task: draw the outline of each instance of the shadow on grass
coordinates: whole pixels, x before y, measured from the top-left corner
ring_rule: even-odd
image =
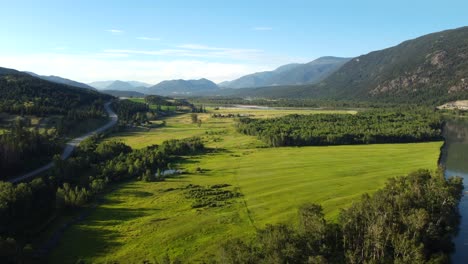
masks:
[[[141,198],[153,196],[154,194],[150,192],[141,191],[135,190],[129,190],[127,191],[121,191],[120,193],[124,195],[125,195],[125,197],[137,198]]]

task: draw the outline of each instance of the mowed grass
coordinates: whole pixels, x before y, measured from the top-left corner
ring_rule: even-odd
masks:
[[[255,138],[235,132],[232,119],[216,119],[207,114],[198,114],[203,121],[201,128],[191,123],[189,114],[166,119],[167,127],[148,131],[134,131],[115,135],[114,139],[122,140],[133,147],[138,148],[159,143],[170,138],[182,138],[194,135],[202,136],[207,145],[215,151],[195,157],[189,157],[178,165],[187,172],[164,182],[149,183],[134,181],[119,185],[116,190],[106,195],[103,202],[83,221],[67,230],[58,247],[51,256],[50,263],[74,263],[80,258],[91,263],[103,263],[115,261],[122,263],[141,263],[145,260],[151,261],[160,260],[166,254],[173,258],[177,257],[185,263],[201,262],[217,254],[220,244],[234,237],[249,239],[257,228],[261,228],[270,223],[296,223],[298,207],[307,202],[319,203],[323,206],[328,219],[335,221],[341,207],[345,208],[366,192],[370,193],[383,186],[388,178],[402,175],[419,168],[435,169],[442,142],[410,144],[355,145],[351,146],[263,148],[264,144]],[[191,209],[191,200],[185,197],[185,187],[189,184],[196,184],[205,186],[224,183],[230,184],[230,189],[240,191],[243,196],[232,201],[226,206],[218,208]],[[285,114],[279,111],[275,113],[264,113],[268,116]],[[203,173],[195,172],[198,167],[204,169]],[[250,111],[260,117],[260,112]]]

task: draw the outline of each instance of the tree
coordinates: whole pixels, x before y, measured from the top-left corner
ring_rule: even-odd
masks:
[[[195,123],[193,124],[197,123],[198,119],[198,115],[194,113],[191,114],[191,119],[192,123]]]

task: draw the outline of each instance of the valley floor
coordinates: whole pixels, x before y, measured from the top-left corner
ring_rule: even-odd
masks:
[[[201,127],[191,123],[190,113],[166,119],[167,127],[149,130],[143,129],[116,134],[112,139],[120,139],[136,149],[172,138],[184,138],[192,136],[201,136],[212,151],[207,154],[188,158],[177,165],[186,172],[162,182],[150,182],[134,181],[122,184],[114,191],[104,196],[103,201],[86,219],[66,231],[58,247],[52,254],[50,263],[75,263],[79,258],[91,263],[103,263],[115,261],[122,263],[140,263],[145,260],[152,262],[161,260],[164,255],[187,262],[200,262],[218,253],[219,245],[231,238],[249,238],[259,229],[270,223],[295,223],[298,206],[308,202],[321,203],[328,219],[336,219],[340,209],[347,206],[366,192],[370,193],[383,186],[388,178],[401,175],[420,168],[436,169],[442,142],[406,144],[354,145],[350,146],[266,148],[257,138],[240,134],[235,131],[233,118],[212,118],[210,114],[198,114],[203,121]],[[231,201],[223,207],[191,209],[192,199],[186,197],[185,187],[190,184],[209,186],[216,184],[229,184],[231,189],[240,192],[242,196]],[[215,113],[240,113],[254,115],[259,118],[283,115],[293,112],[269,110],[244,110],[222,109]],[[294,110],[299,113],[314,113],[309,111]]]

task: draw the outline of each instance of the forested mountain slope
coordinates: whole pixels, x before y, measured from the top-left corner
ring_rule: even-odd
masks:
[[[71,86],[56,83],[48,81],[23,73],[10,69],[0,68],[0,112],[5,112],[17,114],[34,114],[38,115],[51,114],[64,114],[71,110],[76,110],[81,107],[91,105],[95,102],[99,101],[108,100],[113,97],[87,89],[78,88]]]
[[[63,84],[80,88],[95,90],[95,88],[83,83],[82,83],[68,79],[59,76],[49,75],[51,76],[39,75],[38,74],[31,72],[26,72],[27,74],[52,82]]]
[[[224,82],[219,84],[220,87],[231,88],[248,88],[270,86],[308,84],[313,84],[319,82],[337,70],[350,59],[346,58],[333,57],[327,56],[329,57],[322,57],[308,63],[301,64],[299,63],[284,65],[272,71],[260,72],[247,75],[232,81]]]
[[[243,96],[308,98],[397,102],[435,104],[452,100],[468,98],[468,27],[444,31],[427,35],[411,40],[406,41],[394,47],[374,52],[354,58],[320,83],[315,85],[272,87],[252,89],[230,93]]]

